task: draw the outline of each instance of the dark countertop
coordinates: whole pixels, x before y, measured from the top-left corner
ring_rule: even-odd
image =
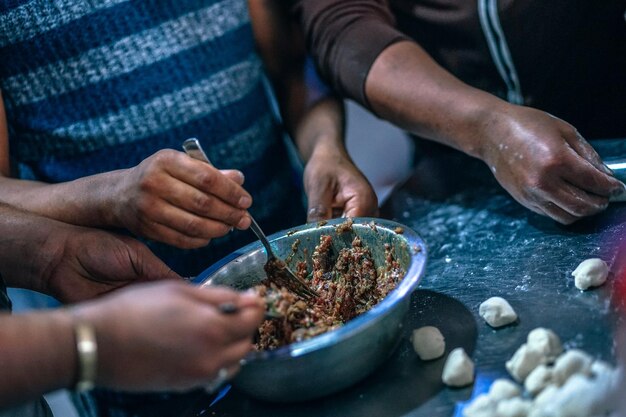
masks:
[[[319,416],[356,417],[368,416],[385,417],[415,416],[434,417],[460,415],[461,404],[478,393],[485,391],[493,379],[507,375],[503,364],[525,340],[529,331],[539,326],[551,328],[560,336],[566,347],[581,348],[596,357],[615,363],[614,332],[619,319],[610,302],[611,282],[601,288],[583,293],[575,288],[571,272],[581,261],[590,257],[601,257],[611,265],[615,262],[616,249],[626,237],[626,204],[612,204],[604,214],[565,227],[524,209],[502,190],[482,163],[452,151],[434,151],[430,157],[421,159],[412,178],[394,193],[383,209],[382,216],[405,224],[420,233],[429,247],[429,261],[425,276],[412,298],[412,306],[405,320],[402,343],[389,361],[359,384],[340,393],[310,403],[294,404],[273,404],[261,403],[233,389],[212,405],[214,398],[198,392],[174,398],[147,411],[147,415],[245,417]],[[448,352],[456,347],[463,346],[476,363],[476,384],[465,389],[450,389],[443,386],[440,380],[444,359],[427,362],[419,361],[409,342],[410,330],[424,325],[437,325],[446,338]],[[519,314],[519,323],[494,331],[478,315],[478,304],[492,296],[501,296],[507,299]],[[626,156],[626,141],[601,141],[594,144],[603,156]]]

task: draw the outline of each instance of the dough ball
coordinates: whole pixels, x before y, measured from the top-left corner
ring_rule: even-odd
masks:
[[[608,363],[604,361],[600,360],[595,360],[592,364],[590,370],[591,373],[594,377],[598,377],[615,371],[615,368],[613,367]]]
[[[502,400],[520,396],[522,392],[519,386],[515,383],[507,379],[501,378],[494,381],[491,386],[489,392],[489,397],[496,402]]]
[[[533,407],[530,412],[527,417],[550,417],[552,416],[548,416],[544,413],[543,409],[537,408],[534,407],[534,404]]]
[[[592,408],[594,415],[602,416],[610,414],[613,411],[622,410],[619,405],[621,400],[624,396],[624,384],[621,378],[621,371],[603,362],[602,368],[596,367],[595,373],[592,366],[592,371],[594,374],[593,383],[593,391],[589,394],[593,400]]]
[[[421,360],[430,360],[438,358],[444,354],[445,348],[445,340],[438,328],[431,326],[425,326],[413,331],[412,338],[412,343],[415,351]]]
[[[496,411],[497,403],[486,394],[482,394],[477,397],[468,405],[463,409],[463,417],[492,417],[496,415]]]
[[[561,342],[558,336],[551,330],[539,327],[533,330],[528,334],[527,343],[530,348],[539,352],[545,357],[545,363],[552,363],[563,351]]]
[[[532,408],[532,402],[528,400],[523,399],[519,397],[513,397],[515,398],[506,399],[499,402],[496,409],[498,417],[526,417]]]
[[[591,371],[592,359],[588,354],[581,350],[576,349],[572,349],[565,352],[565,353],[558,357],[554,365],[554,369],[553,374],[555,383],[562,386],[572,375],[577,374],[589,375]]]
[[[543,406],[543,410],[546,415],[552,417],[590,417],[594,415],[593,410],[595,401],[590,393],[594,392],[593,381],[583,375],[578,374],[571,377],[564,386],[559,389],[552,397],[550,401]]]
[[[540,394],[535,397],[533,404],[535,408],[540,408],[544,406],[549,403],[559,390],[559,387],[553,384],[550,384],[542,390]]]
[[[449,354],[443,369],[442,381],[447,385],[453,387],[462,387],[471,384],[474,378],[474,364],[465,352],[463,348],[456,348]]]
[[[533,349],[526,344],[523,344],[515,353],[511,359],[505,363],[506,368],[516,381],[522,383],[532,371],[545,360],[542,353]]]
[[[534,396],[541,392],[546,387],[551,384],[553,377],[553,370],[545,365],[541,364],[534,369],[528,376],[525,381],[524,386],[527,392]]]
[[[596,258],[592,258],[581,262],[578,266],[572,273],[575,279],[575,286],[579,289],[584,291],[591,287],[596,287],[602,285],[606,280],[609,270],[608,265],[602,259]]]
[[[504,326],[512,323],[517,320],[517,315],[509,303],[504,299],[500,297],[492,297],[480,304],[479,310],[479,314],[490,326],[495,328]]]

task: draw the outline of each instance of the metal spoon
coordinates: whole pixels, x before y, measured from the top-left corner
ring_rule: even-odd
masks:
[[[250,214],[251,223],[250,227],[259,239],[265,248],[268,258],[264,268],[267,274],[269,280],[280,286],[284,286],[302,298],[308,300],[319,295],[290,270],[284,261],[280,260],[274,253],[266,236],[252,216]],[[189,156],[195,159],[211,164],[209,159],[196,138],[191,138],[184,141],[182,147]]]

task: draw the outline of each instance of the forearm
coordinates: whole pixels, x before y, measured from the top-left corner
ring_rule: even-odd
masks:
[[[2,374],[0,381],[0,409],[26,401],[35,399],[43,394],[57,389],[71,387],[75,380],[77,362],[72,323],[72,319],[67,311],[56,310],[52,312],[42,312],[11,316],[5,313],[0,314],[0,367]]]
[[[504,114],[510,106],[500,99],[464,84],[440,66],[417,44],[411,41],[394,27],[393,17],[386,0],[297,0],[294,10],[305,33],[307,46],[324,76],[336,90],[368,107],[378,115],[420,136],[435,140],[463,151],[471,155],[481,157],[482,132],[496,117],[495,113]]]
[[[483,153],[482,145],[484,132],[506,114],[510,105],[497,97],[463,83],[441,67],[417,44],[408,41],[397,43],[384,50],[378,57],[373,64],[366,81],[365,91],[372,108],[378,115],[417,135],[437,141],[465,152],[476,157],[482,157]]]
[[[110,172],[82,178],[73,181],[55,184],[24,180],[7,177],[0,177],[0,201],[18,208],[67,223],[86,226],[103,227],[119,227],[113,217],[111,209],[113,205],[113,190],[120,180],[122,171]]]
[[[0,273],[9,287],[25,288],[45,293],[45,277],[62,258],[67,234],[58,226],[56,221],[40,217],[0,203]]]
[[[10,171],[8,153],[8,128],[6,118],[6,113],[4,108],[4,104],[2,96],[2,92],[0,89],[0,149],[6,149],[7,153],[4,157],[0,157],[0,175],[9,175]]]
[[[328,96],[311,105],[305,112],[298,122],[294,135],[294,139],[300,155],[304,161],[308,161],[315,152],[322,152],[347,157],[347,151],[344,145],[344,107],[342,101],[332,96]]]
[[[113,219],[110,209],[112,199],[110,191],[119,180],[121,171],[106,173],[83,178],[75,181],[51,185],[41,182],[10,178],[9,147],[9,141],[6,117],[2,95],[0,90],[0,203],[6,203],[18,208],[69,223],[92,226],[118,226]]]

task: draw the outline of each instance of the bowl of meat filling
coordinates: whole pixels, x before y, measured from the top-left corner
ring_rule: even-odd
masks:
[[[255,351],[250,353],[233,383],[237,388],[259,399],[284,402],[308,400],[341,390],[364,378],[388,359],[400,341],[401,323],[409,308],[411,292],[416,288],[425,268],[426,252],[424,242],[414,231],[396,222],[372,218],[355,218],[308,224],[268,236],[276,254],[319,296],[306,300],[268,280],[264,267],[267,257],[259,241],[245,246],[211,267],[197,277],[201,285],[225,285],[241,290],[253,288],[265,299],[268,314],[255,336]]]

